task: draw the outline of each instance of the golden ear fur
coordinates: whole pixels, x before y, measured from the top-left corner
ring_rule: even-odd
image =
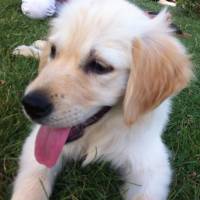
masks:
[[[185,88],[193,75],[191,65],[189,58],[186,54],[183,47],[172,36],[165,34],[161,34],[154,36],[149,36],[146,38],[140,39],[136,39],[133,44],[133,48],[132,52],[133,58],[133,64],[131,68],[124,101],[124,115],[125,121],[129,126],[133,123],[142,115],[153,109],[157,106],[168,97],[175,94]]]

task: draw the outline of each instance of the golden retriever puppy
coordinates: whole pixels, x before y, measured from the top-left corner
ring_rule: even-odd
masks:
[[[166,126],[170,111],[170,98],[186,87],[192,77],[191,65],[185,49],[174,36],[166,20],[167,16],[165,10],[152,20],[139,8],[124,0],[74,0],[65,5],[58,17],[52,21],[48,41],[42,49],[42,57],[38,76],[30,84],[27,88],[22,102],[27,116],[37,124],[25,142],[20,159],[20,167],[14,185],[12,200],[46,200],[51,194],[54,181],[61,168],[63,162],[70,158],[76,160],[84,158],[83,166],[97,159],[111,161],[114,167],[123,169],[124,179],[124,189],[122,194],[125,200],[166,200],[168,195],[171,173],[168,157],[168,151],[161,139],[161,135]]]

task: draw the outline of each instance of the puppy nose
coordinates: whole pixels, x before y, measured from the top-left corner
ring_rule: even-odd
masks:
[[[38,119],[43,118],[49,115],[51,112],[53,108],[53,106],[50,101],[46,95],[41,93],[42,92],[35,91],[37,92],[32,92],[24,96],[22,100],[22,103],[28,115],[33,119]]]

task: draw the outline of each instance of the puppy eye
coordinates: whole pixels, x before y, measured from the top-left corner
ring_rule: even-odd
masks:
[[[104,74],[106,74],[111,72],[115,69],[111,66],[104,67],[106,66],[104,66],[100,63],[95,60],[90,61],[88,64],[87,64],[85,68],[86,72],[89,72],[101,75]]]
[[[51,46],[50,54],[50,58],[54,59],[56,55],[56,46],[54,45]]]

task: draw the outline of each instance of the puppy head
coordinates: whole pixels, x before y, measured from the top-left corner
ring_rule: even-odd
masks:
[[[121,10],[119,5],[114,12],[110,12],[109,3],[96,1],[87,1],[83,3],[76,1],[75,2],[67,4],[57,19],[53,20],[48,42],[43,54],[40,65],[39,73],[35,80],[28,86],[25,94],[25,98],[24,102],[27,113],[34,121],[44,124],[59,127],[69,127],[81,123],[93,115],[105,106],[111,106],[115,104],[123,94],[125,89],[128,73],[129,60],[127,50],[131,46],[124,38],[131,39],[126,36],[128,32],[123,30],[123,26],[127,30],[129,25],[123,25],[123,19],[116,20],[115,15]],[[126,7],[131,6],[127,3],[125,3]],[[38,105],[42,102],[42,106]],[[32,108],[29,108],[30,103]]]
[[[59,17],[52,22],[52,27],[46,49],[41,60],[40,71],[37,77],[28,87],[25,94],[29,97],[27,102],[35,109],[26,109],[33,120],[43,124],[59,127],[68,127],[81,123],[96,113],[104,106],[113,106],[124,97],[124,113],[126,124],[131,124],[143,114],[149,111],[161,103],[164,99],[185,87],[191,76],[188,59],[181,45],[168,32],[168,26],[164,17],[151,20],[141,10],[127,2],[122,0],[104,0],[100,1],[90,0],[83,1],[76,1],[66,4]],[[158,26],[159,22],[163,27]],[[35,113],[30,113],[34,110]]]

